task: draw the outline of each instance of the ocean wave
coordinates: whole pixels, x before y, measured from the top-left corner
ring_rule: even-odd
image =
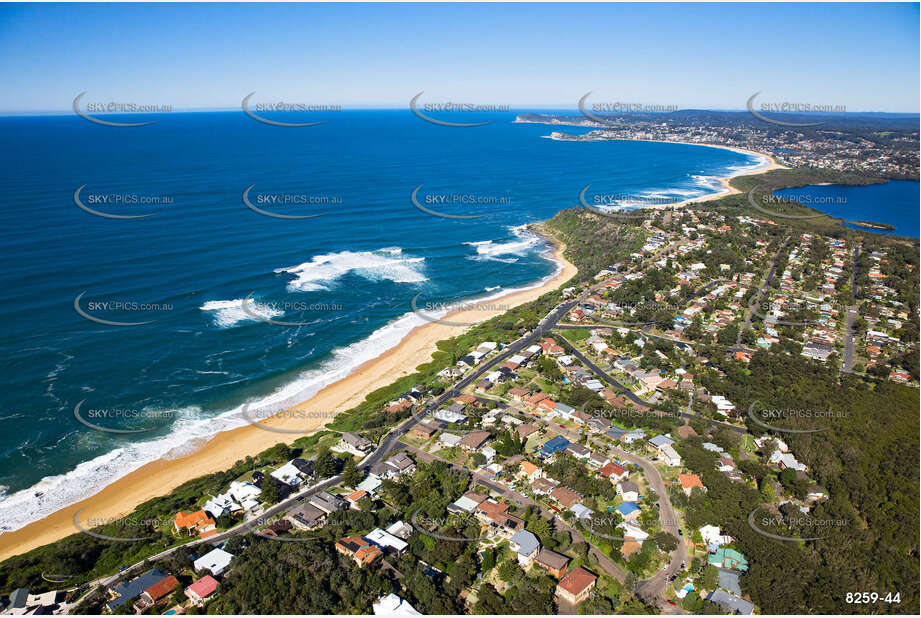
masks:
[[[345,251],[314,256],[310,261],[298,265],[276,269],[274,272],[292,274],[295,278],[287,285],[290,291],[310,291],[325,290],[346,274],[353,273],[372,281],[388,280],[398,283],[416,283],[426,281],[427,277],[422,272],[423,257],[402,257],[402,249],[398,247],[388,247],[375,251]]]
[[[230,300],[208,301],[201,306],[199,310],[215,312],[213,318],[216,325],[222,328],[228,328],[234,326],[240,322],[250,320],[259,319],[249,314],[255,314],[261,318],[268,319],[281,316],[285,312],[251,300],[248,313],[243,310],[243,303],[245,299]]]
[[[69,505],[96,494],[110,484],[152,461],[178,458],[192,453],[217,434],[250,423],[242,415],[243,405],[215,415],[206,415],[197,407],[184,408],[175,412],[169,435],[122,446],[88,461],[79,464],[68,473],[46,477],[31,487],[0,497],[0,530],[15,530]],[[317,368],[302,372],[294,380],[267,396],[248,403],[253,415],[260,419],[310,398],[325,386],[347,376],[362,364],[377,357],[397,344],[414,328],[428,322],[413,313],[407,313],[373,332],[364,340],[333,350],[332,357]]]
[[[467,259],[488,260],[507,263],[515,262],[519,258],[502,258],[498,256],[511,255],[524,255],[541,244],[543,239],[529,230],[524,226],[516,226],[507,228],[515,238],[513,240],[497,241],[492,240],[465,242],[464,244],[476,248],[476,256],[471,256]]]

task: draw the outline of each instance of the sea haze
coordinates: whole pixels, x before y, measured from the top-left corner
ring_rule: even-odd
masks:
[[[535,285],[557,272],[544,242],[521,227],[578,204],[579,192],[590,182],[596,192],[645,199],[684,199],[714,192],[714,178],[753,168],[757,159],[722,149],[644,142],[561,142],[544,139],[551,127],[513,123],[510,113],[474,118],[496,122],[472,129],[430,125],[405,110],[328,112],[322,125],[296,128],[269,126],[237,112],[159,114],[156,124],[131,128],[103,127],[76,116],[0,118],[0,156],[4,178],[2,247],[6,265],[0,276],[4,330],[0,350],[7,362],[0,404],[0,525],[11,530],[86,496],[152,459],[189,452],[219,431],[244,424],[238,408],[247,400],[275,408],[304,399],[392,346],[423,320],[410,312],[410,301],[419,294],[419,306],[492,296]],[[445,207],[424,197],[450,194],[483,197],[495,203]],[[171,202],[158,205],[105,203],[108,195],[166,196]],[[475,219],[445,219],[417,210],[409,197],[420,184],[419,203],[441,213],[485,216]],[[85,207],[109,214],[156,214],[143,219],[114,219],[93,215],[75,205],[74,192],[85,184],[79,198]],[[270,204],[271,194],[327,198],[326,204]],[[98,431],[78,422],[73,409],[82,401],[83,417],[100,426],[140,432],[121,434]],[[323,216],[300,220],[268,217],[246,206],[241,195],[249,186],[252,206],[275,214]],[[73,301],[84,292],[78,305],[88,315],[115,322],[153,322],[132,327],[93,322],[77,313]],[[122,310],[102,303],[159,304],[157,310]],[[249,296],[253,301],[245,312],[240,302]]]

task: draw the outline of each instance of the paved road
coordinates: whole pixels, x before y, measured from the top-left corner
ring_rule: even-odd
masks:
[[[641,467],[648,482],[658,496],[659,516],[662,529],[678,539],[678,546],[673,552],[667,569],[661,570],[649,579],[638,581],[635,587],[636,594],[647,604],[655,604],[662,610],[668,611],[676,609],[666,603],[664,593],[669,578],[681,571],[681,564],[687,560],[687,551],[683,535],[679,535],[679,519],[671,503],[667,490],[659,472],[652,463],[645,459],[617,448],[613,448],[613,454]]]
[[[852,373],[855,359],[854,324],[857,317],[857,291],[856,286],[857,266],[857,262],[859,254],[859,246],[855,246],[853,254],[853,267],[850,282],[853,304],[847,308],[845,322],[845,329],[844,350],[840,372],[844,373]]]
[[[563,338],[564,347],[574,356],[601,378],[621,391],[626,391],[622,393],[634,403],[649,407],[649,404],[641,399],[629,389],[590,360],[578,350],[568,341]],[[741,433],[748,433],[747,428],[714,420],[710,418],[697,415],[692,413],[679,411],[677,414],[683,418],[700,420]]]
[[[557,529],[565,530],[569,532],[574,542],[585,542],[589,547],[589,552],[601,569],[610,576],[614,577],[621,583],[625,582],[626,573],[607,556],[602,553],[589,543],[581,533],[560,517],[525,495],[495,482],[485,476],[465,468],[428,452],[412,446],[406,446],[410,451],[419,458],[425,461],[440,460],[456,468],[461,469],[470,474],[479,483],[500,494],[508,500],[519,502],[525,506],[534,505],[546,516],[553,518]]]
[[[734,350],[742,350],[744,349],[741,343],[742,334],[751,327],[751,320],[754,309],[761,301],[765,292],[774,276],[779,258],[790,238],[789,234],[783,241],[771,263],[770,267],[764,280],[762,285],[749,304],[744,322],[737,335]]]

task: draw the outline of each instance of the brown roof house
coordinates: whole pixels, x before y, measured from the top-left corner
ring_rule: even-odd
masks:
[[[545,548],[542,548],[535,559],[537,566],[543,569],[556,578],[560,578],[564,573],[569,562],[569,558],[563,555]]]
[[[474,431],[464,436],[459,445],[465,450],[474,451],[478,449],[490,439],[490,433],[485,431]]]
[[[597,576],[582,567],[578,567],[567,574],[559,583],[556,589],[556,593],[559,598],[575,605],[585,600],[595,586],[597,580]]]
[[[568,508],[579,502],[583,498],[580,494],[565,487],[560,486],[553,489],[549,495],[561,505]]]

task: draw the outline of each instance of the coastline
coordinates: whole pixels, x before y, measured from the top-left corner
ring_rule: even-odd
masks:
[[[761,166],[748,170],[743,170],[742,173],[716,178],[722,187],[720,191],[702,196],[688,199],[665,206],[652,206],[647,208],[654,210],[680,208],[695,203],[709,201],[740,193],[741,191],[731,186],[730,181],[735,178],[765,173],[777,169],[789,169],[789,167],[779,163],[772,155],[739,147],[716,144],[676,141],[641,139],[608,139],[574,140],[556,138],[552,136],[546,136],[555,141],[621,141],[644,142],[671,144],[679,144],[729,150],[737,153],[760,158],[764,161]]]
[[[58,510],[21,528],[0,534],[0,561],[79,532],[74,523],[75,515],[84,521],[89,518],[110,519],[128,515],[139,503],[165,494],[192,478],[226,469],[245,456],[254,455],[280,442],[290,442],[319,430],[338,413],[351,409],[363,401],[367,393],[390,384],[400,377],[414,372],[416,367],[431,360],[437,342],[457,335],[471,327],[432,321],[412,328],[395,346],[357,367],[345,377],[324,387],[311,397],[270,418],[260,419],[259,423],[276,429],[301,430],[296,433],[278,433],[247,425],[217,433],[193,452],[171,459],[159,459],[144,465],[109,484],[95,494]],[[472,324],[480,323],[519,305],[529,302],[558,287],[577,273],[576,267],[564,258],[565,245],[556,238],[542,236],[554,246],[553,259],[559,267],[556,273],[534,287],[514,290],[488,299],[492,304],[481,307],[475,305],[485,299],[470,302],[475,306],[453,310],[443,317]],[[286,414],[292,410],[314,414]]]

